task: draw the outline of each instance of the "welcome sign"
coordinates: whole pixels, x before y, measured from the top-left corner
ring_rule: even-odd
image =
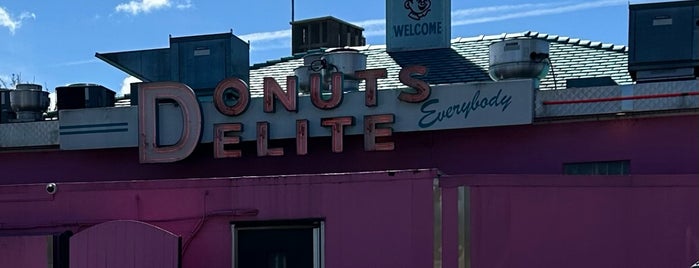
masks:
[[[386,0],[386,35],[387,51],[391,52],[417,50],[440,48],[446,48],[450,47],[451,32],[451,9],[450,0]]]

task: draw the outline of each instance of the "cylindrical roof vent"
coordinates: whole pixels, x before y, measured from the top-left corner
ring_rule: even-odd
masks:
[[[550,64],[548,59],[549,53],[549,44],[547,41],[538,39],[512,39],[499,41],[489,45],[489,75],[495,81],[511,79],[534,79],[538,81],[544,77],[548,72]]]
[[[343,48],[345,49],[337,49],[329,52],[322,57],[327,66],[324,70],[326,75],[324,76],[329,77],[334,72],[339,72],[343,73],[344,82],[343,91],[357,91],[359,87],[359,81],[355,76],[355,71],[366,69],[366,62],[368,56],[354,49]]]
[[[15,90],[10,91],[9,95],[10,97],[10,103],[12,110],[17,114],[17,121],[32,121],[41,120],[43,116],[43,113],[47,111],[49,104],[48,92],[42,91],[41,85],[31,84],[17,84]]]

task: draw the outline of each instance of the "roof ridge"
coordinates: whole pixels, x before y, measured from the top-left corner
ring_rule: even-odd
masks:
[[[599,49],[620,52],[628,52],[628,46],[602,42],[586,40],[579,38],[572,38],[564,36],[555,35],[533,31],[524,31],[526,32],[510,33],[504,33],[492,35],[481,35],[473,37],[458,37],[451,40],[454,43],[477,41],[491,41],[512,38],[518,38],[527,37],[545,40],[550,42],[554,42],[562,44],[566,44],[582,46]]]

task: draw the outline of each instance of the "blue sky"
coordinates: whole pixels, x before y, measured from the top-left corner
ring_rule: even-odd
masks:
[[[168,36],[182,36],[228,32],[232,30],[235,35],[251,42],[250,64],[258,63],[290,55],[290,35],[291,1],[272,0],[246,1],[161,0],[114,0],[86,1],[66,0],[58,1],[26,0],[20,1],[0,0],[0,78],[8,82],[11,74],[19,72],[23,81],[44,85],[50,91],[65,84],[87,82],[101,84],[121,94],[122,85],[128,76],[119,70],[95,58],[94,53],[112,52],[169,47]],[[534,31],[623,45],[627,45],[628,25],[628,0],[528,0],[520,1],[506,0],[474,1],[452,0],[452,37],[462,37]],[[346,1],[295,0],[295,18],[299,20],[330,15],[363,26],[368,44],[385,44],[384,27],[385,1],[356,0]]]

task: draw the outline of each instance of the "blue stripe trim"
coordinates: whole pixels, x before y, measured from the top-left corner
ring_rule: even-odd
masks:
[[[128,126],[128,122],[124,122],[122,123],[114,123],[94,124],[79,125],[65,126],[60,126],[59,129],[68,129],[87,128],[107,127],[126,126]]]
[[[60,132],[60,135],[68,135],[87,134],[106,133],[107,133],[128,132],[129,128],[120,128],[116,129],[112,129],[96,130],[76,131],[74,131]]]

